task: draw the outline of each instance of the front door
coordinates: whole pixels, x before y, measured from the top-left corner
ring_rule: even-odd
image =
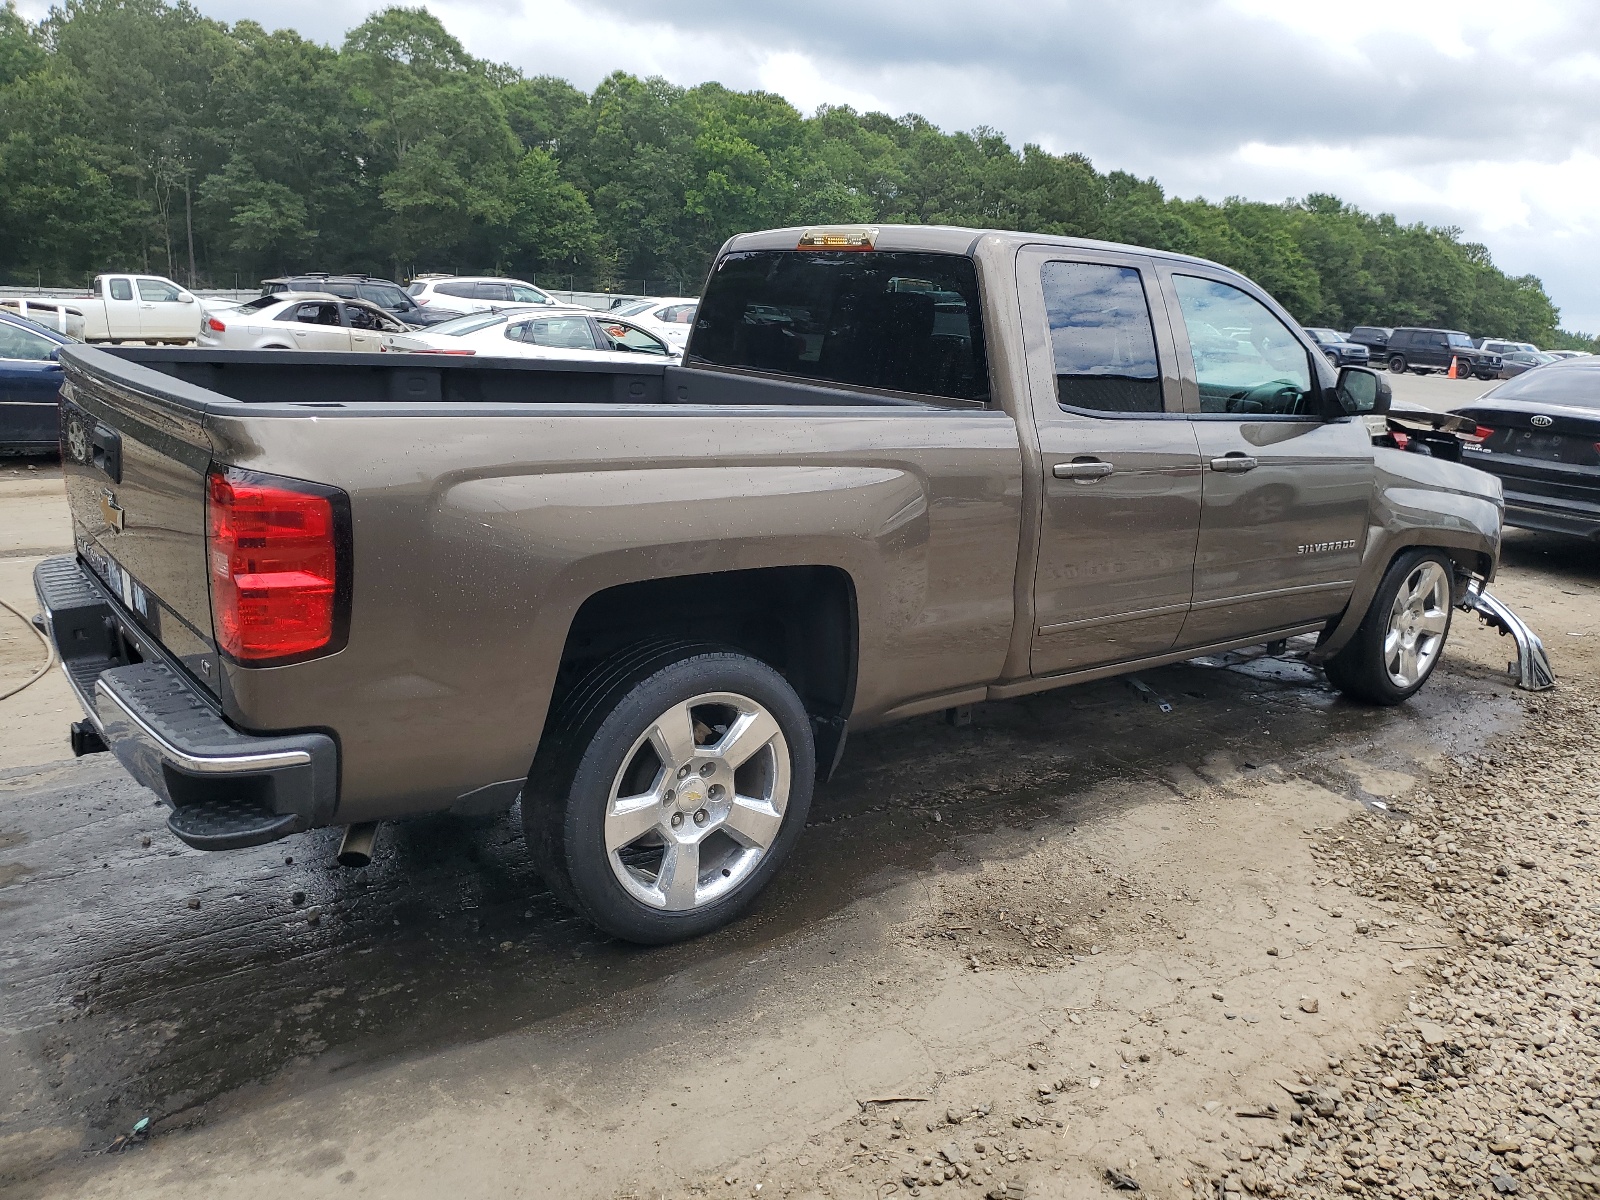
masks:
[[[1316,356],[1265,303],[1234,283],[1188,267],[1162,271],[1172,308],[1181,315],[1180,351],[1190,358],[1199,393],[1193,420],[1203,466],[1203,509],[1195,567],[1192,611],[1180,637],[1182,646],[1196,646],[1313,623],[1341,611],[1353,589],[1364,543],[1375,468],[1370,435],[1362,420],[1341,415],[1332,397],[1331,377]]]
[[[1181,410],[1181,393],[1170,331],[1150,262],[1141,256],[1029,247],[1018,258],[1030,390],[1042,455],[1042,513],[1034,588],[1035,621],[1031,673],[1046,675],[1160,654],[1173,647],[1189,608],[1201,502],[1200,456],[1193,427]]]
[[[113,339],[137,339],[141,336],[139,302],[135,297],[132,278],[123,276],[103,277],[103,299],[107,322],[107,337]]]
[[[169,340],[193,338],[198,333],[198,303],[191,298],[187,301],[180,299],[183,294],[177,286],[166,280],[151,278],[138,278],[135,282],[139,298],[140,334],[143,340]]]
[[[405,333],[405,327],[374,306],[358,303],[346,303],[342,305],[348,324],[350,347],[353,351],[376,353],[380,351],[384,334]]]

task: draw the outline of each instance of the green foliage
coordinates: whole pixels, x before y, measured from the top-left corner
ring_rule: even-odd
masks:
[[[1097,171],[1084,156],[1012,147],[992,129],[945,133],[923,118],[825,107],[807,119],[780,97],[707,83],[690,89],[616,72],[588,94],[563,80],[474,59],[427,9],[392,7],[369,17],[336,50],[245,20],[231,26],[203,17],[185,0],[68,0],[35,28],[6,0],[0,19],[0,272],[74,282],[98,269],[135,265],[186,278],[188,226],[192,223],[200,280],[231,284],[289,270],[490,271],[601,283],[645,277],[693,290],[721,241],[741,230],[805,223],[933,222],[1105,239],[1206,257],[1254,277],[1307,325],[1426,324],[1593,350],[1595,338],[1557,331],[1558,313],[1534,277],[1510,278],[1459,232],[1370,215],[1325,194],[1277,204],[1172,198],[1153,180]]]

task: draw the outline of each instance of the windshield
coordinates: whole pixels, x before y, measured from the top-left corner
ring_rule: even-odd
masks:
[[[608,311],[614,315],[625,316],[636,315],[651,307],[654,301],[635,301],[614,308]]]
[[[490,311],[470,314],[434,325],[426,331],[430,334],[438,334],[448,336],[461,336],[507,321],[507,316],[503,313]]]
[[[1600,366],[1585,363],[1580,365],[1563,365],[1561,369],[1542,369],[1517,376],[1487,394],[1484,399],[1542,402],[1567,406],[1600,409]]]
[[[414,281],[406,288],[407,294],[414,297],[421,294],[426,289],[426,282]]]
[[[274,304],[281,303],[281,296],[272,294],[267,294],[240,305],[234,310],[236,313],[251,314],[258,312]]]
[[[1471,338],[1464,334],[1456,333],[1452,333],[1448,335],[1448,343],[1452,348],[1471,349],[1476,348]]]

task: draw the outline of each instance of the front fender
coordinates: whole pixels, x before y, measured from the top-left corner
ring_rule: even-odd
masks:
[[[1496,571],[1501,547],[1504,504],[1499,479],[1482,471],[1426,456],[1378,446],[1375,450],[1374,494],[1358,577],[1347,607],[1331,625],[1311,656],[1314,661],[1324,661],[1341,651],[1356,632],[1387,569],[1399,553],[1416,546],[1445,549],[1461,571],[1491,581]]]

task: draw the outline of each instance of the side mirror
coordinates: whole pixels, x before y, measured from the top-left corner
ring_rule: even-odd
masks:
[[[196,302],[194,295],[186,291],[180,291],[176,298],[178,302],[187,304]]]
[[[1392,389],[1387,380],[1370,368],[1346,366],[1339,371],[1336,396],[1343,414],[1352,416],[1365,415],[1380,415],[1389,413],[1392,401]]]

